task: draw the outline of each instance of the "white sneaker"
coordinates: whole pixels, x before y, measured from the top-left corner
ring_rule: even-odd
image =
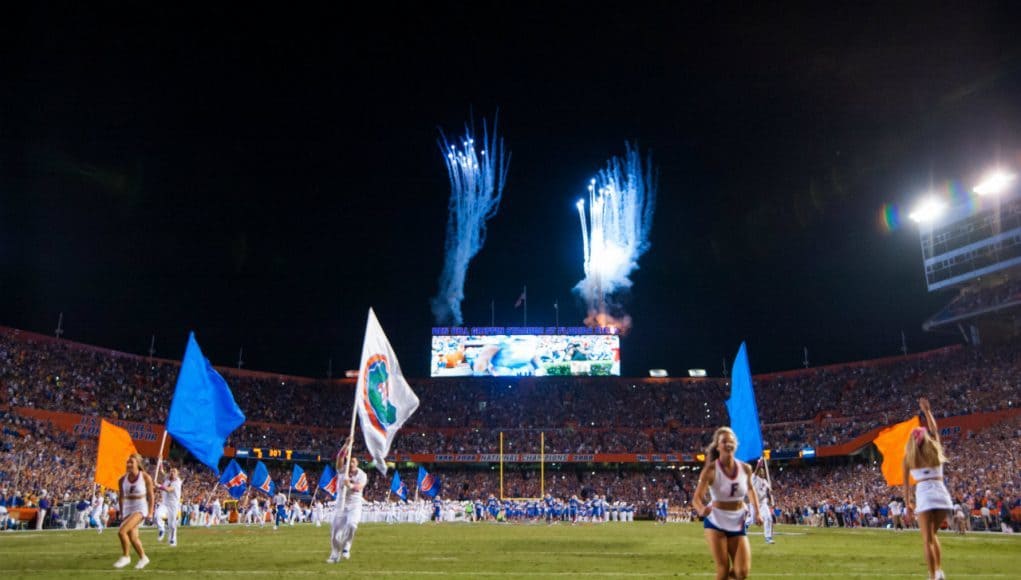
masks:
[[[162,531],[159,531],[157,539],[158,542],[162,542],[163,541],[165,536],[165,532],[161,530]]]
[[[135,567],[135,569],[141,569],[145,568],[150,561],[148,557],[147,556],[143,556],[137,563]]]
[[[350,558],[350,554],[349,550],[344,550],[342,553],[341,557],[346,560],[349,560]]]
[[[936,571],[935,576],[934,575],[935,580],[944,580],[946,579],[945,575],[941,569]]]
[[[172,540],[169,542],[169,546],[171,547],[175,547],[177,546],[177,542],[176,540]]]
[[[337,563],[339,561],[339,557],[335,554],[331,554],[329,558],[326,561],[326,563],[331,564]]]
[[[131,560],[129,556],[121,556],[112,566],[119,569],[128,565]]]

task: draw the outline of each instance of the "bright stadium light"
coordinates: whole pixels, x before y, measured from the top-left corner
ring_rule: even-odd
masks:
[[[999,194],[1006,190],[1012,182],[1016,179],[1016,175],[1002,170],[996,170],[985,177],[973,190],[975,194],[982,196]]]
[[[909,214],[909,218],[916,223],[921,223],[932,222],[941,216],[946,209],[946,203],[939,199],[933,196],[929,196],[917,204],[914,210]]]
[[[704,369],[688,369],[688,373],[689,377],[706,377],[708,372]]]
[[[664,369],[651,369],[647,372],[649,372],[650,377],[660,378],[668,377],[668,372]]]

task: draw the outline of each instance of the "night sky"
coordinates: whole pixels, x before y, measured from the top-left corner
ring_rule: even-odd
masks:
[[[357,366],[367,308],[373,305],[409,376],[427,374],[432,297],[442,265],[448,182],[436,141],[439,127],[455,134],[470,117],[499,115],[501,132],[513,156],[503,203],[489,226],[487,243],[467,272],[465,323],[488,326],[492,299],[500,326],[522,323],[513,303],[527,283],[530,324],[552,325],[558,300],[561,325],[579,324],[586,312],[570,289],[583,277],[580,228],[574,204],[595,172],[629,140],[652,152],[661,179],[650,243],[625,302],[635,325],[623,344],[624,375],[643,375],[653,366],[678,374],[699,366],[716,375],[746,339],[755,373],[799,367],[805,345],[813,365],[899,354],[902,328],[912,351],[960,341],[959,336],[926,334],[919,327],[953,295],[926,293],[917,233],[908,220],[892,230],[880,218],[884,203],[906,208],[929,187],[969,186],[995,161],[1021,167],[1021,17],[1017,5],[964,3],[954,10],[933,7],[856,9],[780,4],[749,10],[664,2],[606,9],[580,2],[557,8],[516,2],[480,2],[446,8],[389,6],[320,13],[288,8],[155,8],[138,5],[102,12],[86,5],[29,8],[0,25],[0,324],[52,334],[61,311],[69,339],[141,354],[156,334],[158,356],[180,358],[190,328],[214,364],[233,365],[242,344],[247,368],[324,377],[330,357],[336,373]]]

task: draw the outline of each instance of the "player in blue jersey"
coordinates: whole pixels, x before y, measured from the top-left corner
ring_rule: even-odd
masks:
[[[439,496],[439,495],[433,497],[432,504],[432,513],[431,520],[438,524],[442,521],[442,516],[443,502]]]

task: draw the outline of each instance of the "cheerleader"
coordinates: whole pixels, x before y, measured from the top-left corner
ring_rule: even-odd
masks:
[[[919,398],[919,407],[925,417],[927,426],[915,428],[911,434],[905,448],[903,489],[908,519],[917,514],[919,527],[923,540],[923,545],[930,578],[940,580],[945,578],[941,565],[941,546],[937,536],[938,530],[953,510],[953,501],[943,481],[943,464],[947,461],[940,441],[939,432],[927,398]],[[915,481],[915,501],[911,502],[909,474]]]
[[[349,470],[339,481],[341,487],[346,489],[346,493],[341,491],[334,513],[331,528],[331,554],[326,563],[336,563],[341,559],[349,559],[352,542],[360,521],[363,502],[362,492],[367,482],[367,474],[359,468],[357,459],[352,456],[349,460],[350,464]],[[338,472],[344,471],[346,455],[342,454],[337,456],[337,466]]]
[[[159,530],[157,540],[162,541],[166,535],[167,529],[169,527],[169,546],[176,546],[179,521],[178,513],[181,505],[182,489],[182,481],[177,468],[170,468],[167,480],[157,488],[162,491],[162,501],[156,511],[156,523]]]
[[[750,571],[751,555],[750,545],[747,537],[745,520],[747,515],[746,498],[750,501],[756,523],[761,524],[758,501],[752,482],[752,467],[734,458],[738,443],[735,433],[729,427],[721,427],[714,433],[712,443],[706,450],[706,463],[694,494],[693,505],[704,518],[704,534],[715,562],[716,580],[726,580],[731,577],[741,580],[747,577]],[[703,501],[708,490],[711,501],[708,505]]]
[[[121,523],[118,534],[122,549],[122,555],[114,564],[114,568],[122,568],[130,563],[130,548],[134,547],[139,556],[135,569],[144,569],[149,562],[139,538],[138,528],[145,519],[152,519],[154,514],[154,494],[155,486],[151,477],[142,470],[142,456],[136,453],[128,458],[126,464],[126,474],[119,479],[119,500]]]

